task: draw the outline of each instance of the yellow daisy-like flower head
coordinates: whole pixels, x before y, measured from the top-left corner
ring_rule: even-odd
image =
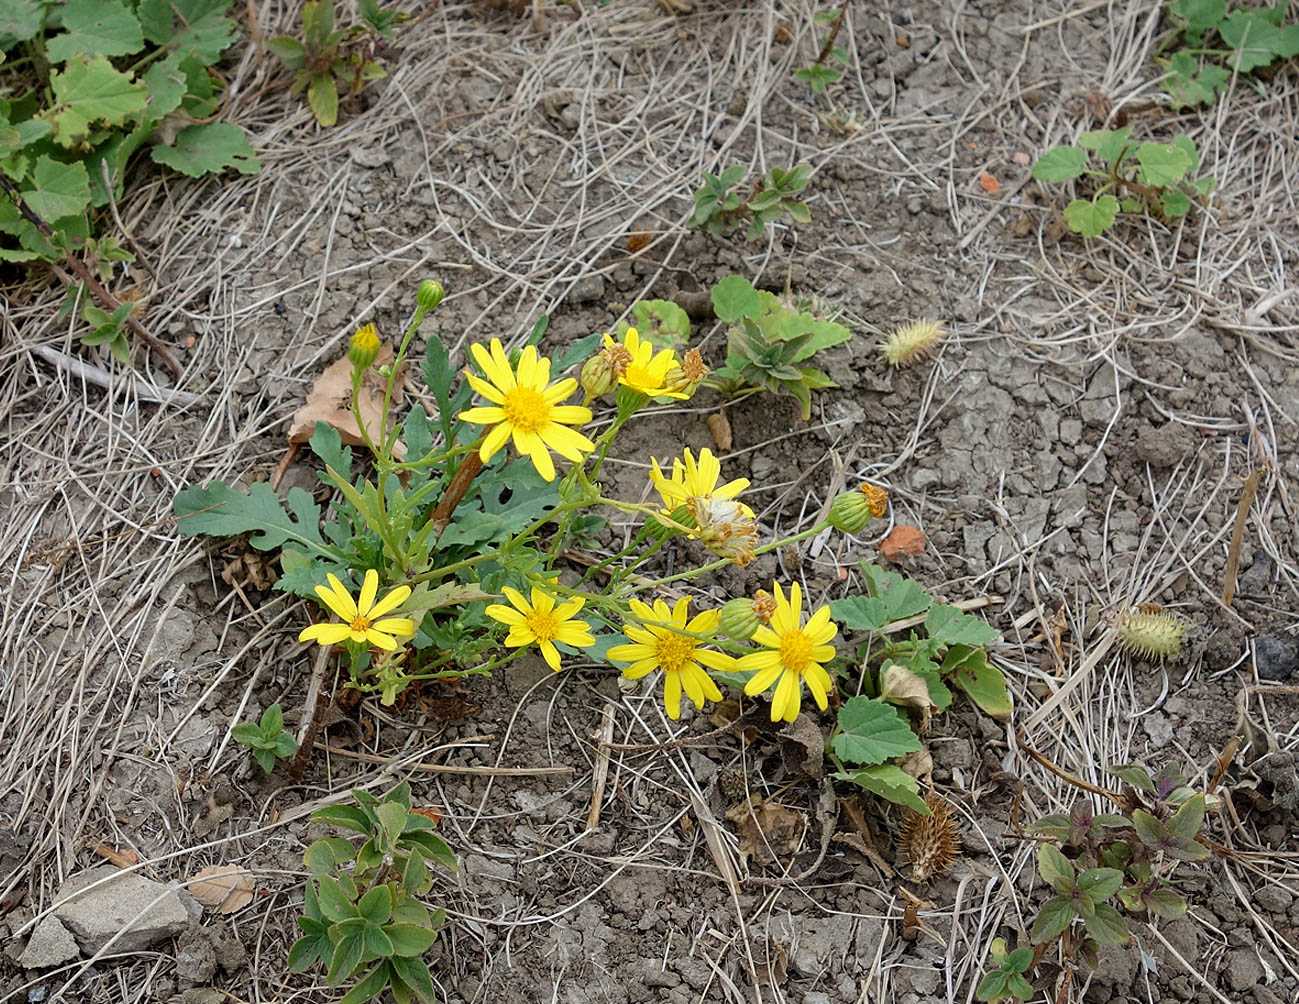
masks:
[[[535,586],[531,590],[531,602],[515,589],[508,587],[501,589],[511,605],[497,604],[489,605],[486,609],[487,616],[511,627],[504,644],[508,647],[521,647],[536,643],[547,663],[555,671],[561,670],[560,655],[555,642],[581,648],[594,645],[588,622],[572,619],[582,609],[585,600],[579,596],[560,605],[554,596]]]
[[[766,649],[740,657],[737,664],[739,671],[755,671],[745,687],[745,694],[753,696],[775,687],[771,709],[771,720],[793,722],[798,716],[801,704],[801,683],[805,681],[819,708],[824,711],[828,705],[828,694],[833,684],[823,665],[835,656],[835,647],[829,643],[838,633],[838,626],[830,620],[829,605],[820,606],[803,624],[801,587],[797,582],[792,584],[787,599],[779,583],[774,584],[776,608],[768,625],[758,628],[751,639]]]
[[[484,439],[479,451],[482,461],[487,462],[512,438],[518,454],[529,456],[539,474],[547,481],[554,481],[555,472],[550,449],[578,464],[595,446],[589,439],[569,426],[581,426],[591,421],[592,413],[587,407],[559,404],[577,390],[578,382],[572,377],[549,384],[551,360],[539,356],[534,346],[525,347],[520,355],[516,371],[510,364],[499,339],[491,339],[489,350],[478,344],[471,345],[471,352],[487,379],[465,372],[470,385],[492,404],[468,409],[458,414],[461,420],[475,424],[493,426]]]
[[[630,356],[617,376],[619,384],[651,397],[665,397],[681,400],[687,399],[690,395],[667,387],[667,373],[676,363],[675,355],[669,348],[655,352],[653,343],[641,338],[636,328],[628,328],[623,339],[622,346]],[[603,337],[606,350],[612,349],[617,343],[607,332]]]
[[[684,459],[674,459],[671,479],[665,476],[657,461],[652,458],[650,478],[663,501],[667,515],[684,505],[694,518],[698,530],[691,534],[720,556],[731,558],[742,567],[753,560],[758,533],[754,512],[746,505],[735,500],[749,485],[749,479],[734,479],[719,487],[720,463],[708,448],[703,448],[697,462],[689,449],[684,450]]]
[[[663,600],[656,600],[653,608],[634,598],[629,605],[640,624],[626,624],[623,631],[633,642],[611,647],[607,654],[612,659],[632,663],[622,673],[627,679],[639,679],[659,667],[664,672],[664,706],[669,717],[675,720],[680,718],[682,692],[698,707],[702,707],[705,699],[720,701],[723,696],[703,666],[728,672],[736,669],[736,660],[729,655],[701,647],[706,643],[696,636],[713,636],[717,631],[721,615],[719,610],[704,611],[688,619],[688,598],[682,597],[671,610]]]
[[[376,601],[379,580],[377,570],[368,569],[359,595],[355,601],[338,578],[331,573],[327,575],[329,586],[315,586],[315,592],[325,606],[341,619],[341,623],[325,622],[310,625],[300,633],[298,641],[314,640],[329,647],[346,641],[374,646],[389,652],[398,648],[396,637],[409,637],[415,633],[415,622],[408,618],[387,618],[383,616],[399,607],[411,595],[411,588],[405,585],[397,586]]]

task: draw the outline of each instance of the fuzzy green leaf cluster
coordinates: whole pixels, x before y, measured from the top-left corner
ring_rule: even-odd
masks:
[[[1215,178],[1197,175],[1201,160],[1195,144],[1185,135],[1176,135],[1168,145],[1149,141],[1136,144],[1131,140],[1132,127],[1082,133],[1077,146],[1055,147],[1045,152],[1032,167],[1034,179],[1061,184],[1080,179],[1094,179],[1099,185],[1089,198],[1073,198],[1062,212],[1069,229],[1085,237],[1098,237],[1113,227],[1120,213],[1146,213],[1170,221],[1187,215],[1194,205],[1206,199],[1216,185]],[[1093,155],[1101,167],[1089,167]]]
[[[303,912],[297,922],[303,934],[291,947],[287,962],[292,972],[302,972],[318,964],[324,966],[329,987],[353,984],[341,1000],[347,1004],[363,1004],[387,990],[399,1004],[436,1001],[430,973],[422,957],[434,943],[446,916],[441,908],[431,912],[419,901],[432,887],[430,862],[455,871],[456,859],[443,840],[433,832],[433,819],[412,809],[410,785],[404,781],[380,799],[358,788],[351,793],[356,804],[332,806],[313,812],[311,820],[353,831],[366,839],[360,847],[345,838],[322,838],[309,846],[303,859],[311,874],[304,891]]]
[[[1174,110],[1201,105],[1213,106],[1225,92],[1234,74],[1246,74],[1282,59],[1290,59],[1299,53],[1299,24],[1285,24],[1287,4],[1230,10],[1225,0],[1176,0],[1167,6],[1169,16],[1179,28],[1181,48],[1165,61],[1166,73],[1163,82]]]
[[[694,194],[695,207],[690,223],[717,233],[729,232],[748,218],[749,226],[747,237],[751,240],[761,235],[768,225],[787,213],[797,224],[810,222],[810,212],[805,203],[791,197],[808,186],[813,168],[807,164],[801,164],[791,168],[773,168],[755,185],[752,192],[746,196],[731,190],[745,177],[746,169],[741,165],[732,165],[716,175],[709,172],[703,174],[704,183]]]
[[[250,750],[254,758],[266,774],[271,774],[276,760],[291,756],[297,751],[297,745],[291,733],[283,728],[283,716],[280,704],[273,704],[264,711],[258,722],[246,722],[236,725],[231,731],[232,737]]]
[[[849,340],[853,333],[846,326],[766,291],[756,290],[746,278],[732,275],[723,279],[712,289],[712,299],[718,318],[730,323],[726,360],[713,377],[726,392],[735,393],[746,387],[763,388],[775,394],[788,393],[798,401],[803,421],[811,416],[811,391],[836,386],[824,372],[806,364],[820,351]]]
[[[319,125],[328,127],[337,124],[341,97],[350,104],[366,83],[388,76],[384,67],[370,58],[375,40],[393,38],[393,25],[399,16],[397,12],[380,9],[376,0],[361,0],[359,8],[362,23],[343,28],[335,28],[335,9],[333,0],[307,0],[302,9],[302,37],[280,36],[268,40],[267,47],[286,67],[294,72],[291,93],[306,95],[309,106]]]
[[[147,142],[151,160],[193,176],[231,168],[247,174],[261,167],[242,130],[225,122],[198,122],[219,110],[220,98],[209,70],[236,38],[237,25],[229,15],[232,0],[70,0],[62,7],[30,0],[7,0],[0,21],[0,47],[9,62],[26,55],[33,70],[0,98],[0,167],[27,205],[54,233],[47,238],[7,195],[0,194],[0,261],[62,260],[65,249],[79,253],[90,251],[92,211],[122,196],[128,162]],[[119,338],[122,318],[108,334],[91,318],[93,341],[106,341],[119,355],[126,342]]]

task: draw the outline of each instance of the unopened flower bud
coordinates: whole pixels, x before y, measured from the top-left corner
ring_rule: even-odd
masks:
[[[586,360],[580,372],[579,381],[588,399],[598,398],[610,392],[617,384],[617,374],[602,353],[598,353]]]
[[[651,517],[646,524],[646,529],[652,539],[662,540],[680,533],[678,528],[655,517]],[[673,522],[690,530],[697,529],[697,524],[688,507],[682,504],[668,516]]]
[[[687,399],[694,394],[698,386],[708,374],[708,370],[702,359],[701,355],[697,349],[689,349],[680,362],[668,369],[664,382],[665,388],[670,391],[687,395]]]
[[[836,529],[849,534],[860,533],[872,520],[872,513],[869,501],[858,491],[840,493],[833,499],[826,521]]]
[[[731,640],[739,642],[750,640],[762,622],[754,609],[754,600],[742,597],[733,599],[724,604],[721,610],[720,626],[724,634]]]
[[[438,306],[444,297],[444,289],[442,284],[433,280],[425,279],[420,284],[417,291],[417,305],[425,311],[432,310]]]
[[[348,353],[348,358],[356,371],[363,372],[371,366],[377,357],[380,349],[380,343],[375,326],[371,323],[363,326],[354,333],[350,342]]]

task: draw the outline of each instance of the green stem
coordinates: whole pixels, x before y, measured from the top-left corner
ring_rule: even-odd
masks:
[[[733,563],[733,559],[723,558],[697,568],[665,577],[635,584],[634,589],[641,590],[659,586],[686,579],[697,577],[702,574],[722,568]],[[769,552],[773,550],[814,536],[826,528],[829,524],[823,521],[804,531],[786,538],[770,542],[755,549],[754,553],[755,557]]]

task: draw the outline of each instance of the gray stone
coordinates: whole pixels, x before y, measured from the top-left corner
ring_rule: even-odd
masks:
[[[1176,423],[1170,423],[1159,427],[1143,424],[1137,433],[1134,452],[1138,459],[1146,462],[1156,469],[1170,468],[1174,466],[1195,448],[1195,437],[1187,427]]]
[[[596,274],[582,277],[575,281],[568,294],[567,298],[568,302],[576,304],[598,302],[604,299],[605,285],[603,276]]]
[[[60,965],[78,957],[80,953],[78,946],[72,935],[62,923],[54,916],[48,916],[38,923],[18,961],[21,966],[28,969],[42,969]]]
[[[136,873],[122,872],[113,866],[106,864],[72,876],[66,880],[56,896],[55,914],[71,933],[83,952],[91,954],[101,949],[113,938],[113,950],[120,952],[141,951],[162,940],[175,936],[185,930],[191,921],[190,909],[186,901],[193,902],[179,887],[164,885]]]
[[[1227,982],[1232,989],[1238,992],[1248,990],[1261,982],[1264,976],[1264,970],[1255,950],[1248,948],[1242,948],[1231,952],[1227,958],[1225,970]]]
[[[1266,681],[1281,682],[1288,680],[1299,670],[1299,645],[1282,635],[1270,634],[1258,638],[1255,643],[1256,669],[1259,678]]]

